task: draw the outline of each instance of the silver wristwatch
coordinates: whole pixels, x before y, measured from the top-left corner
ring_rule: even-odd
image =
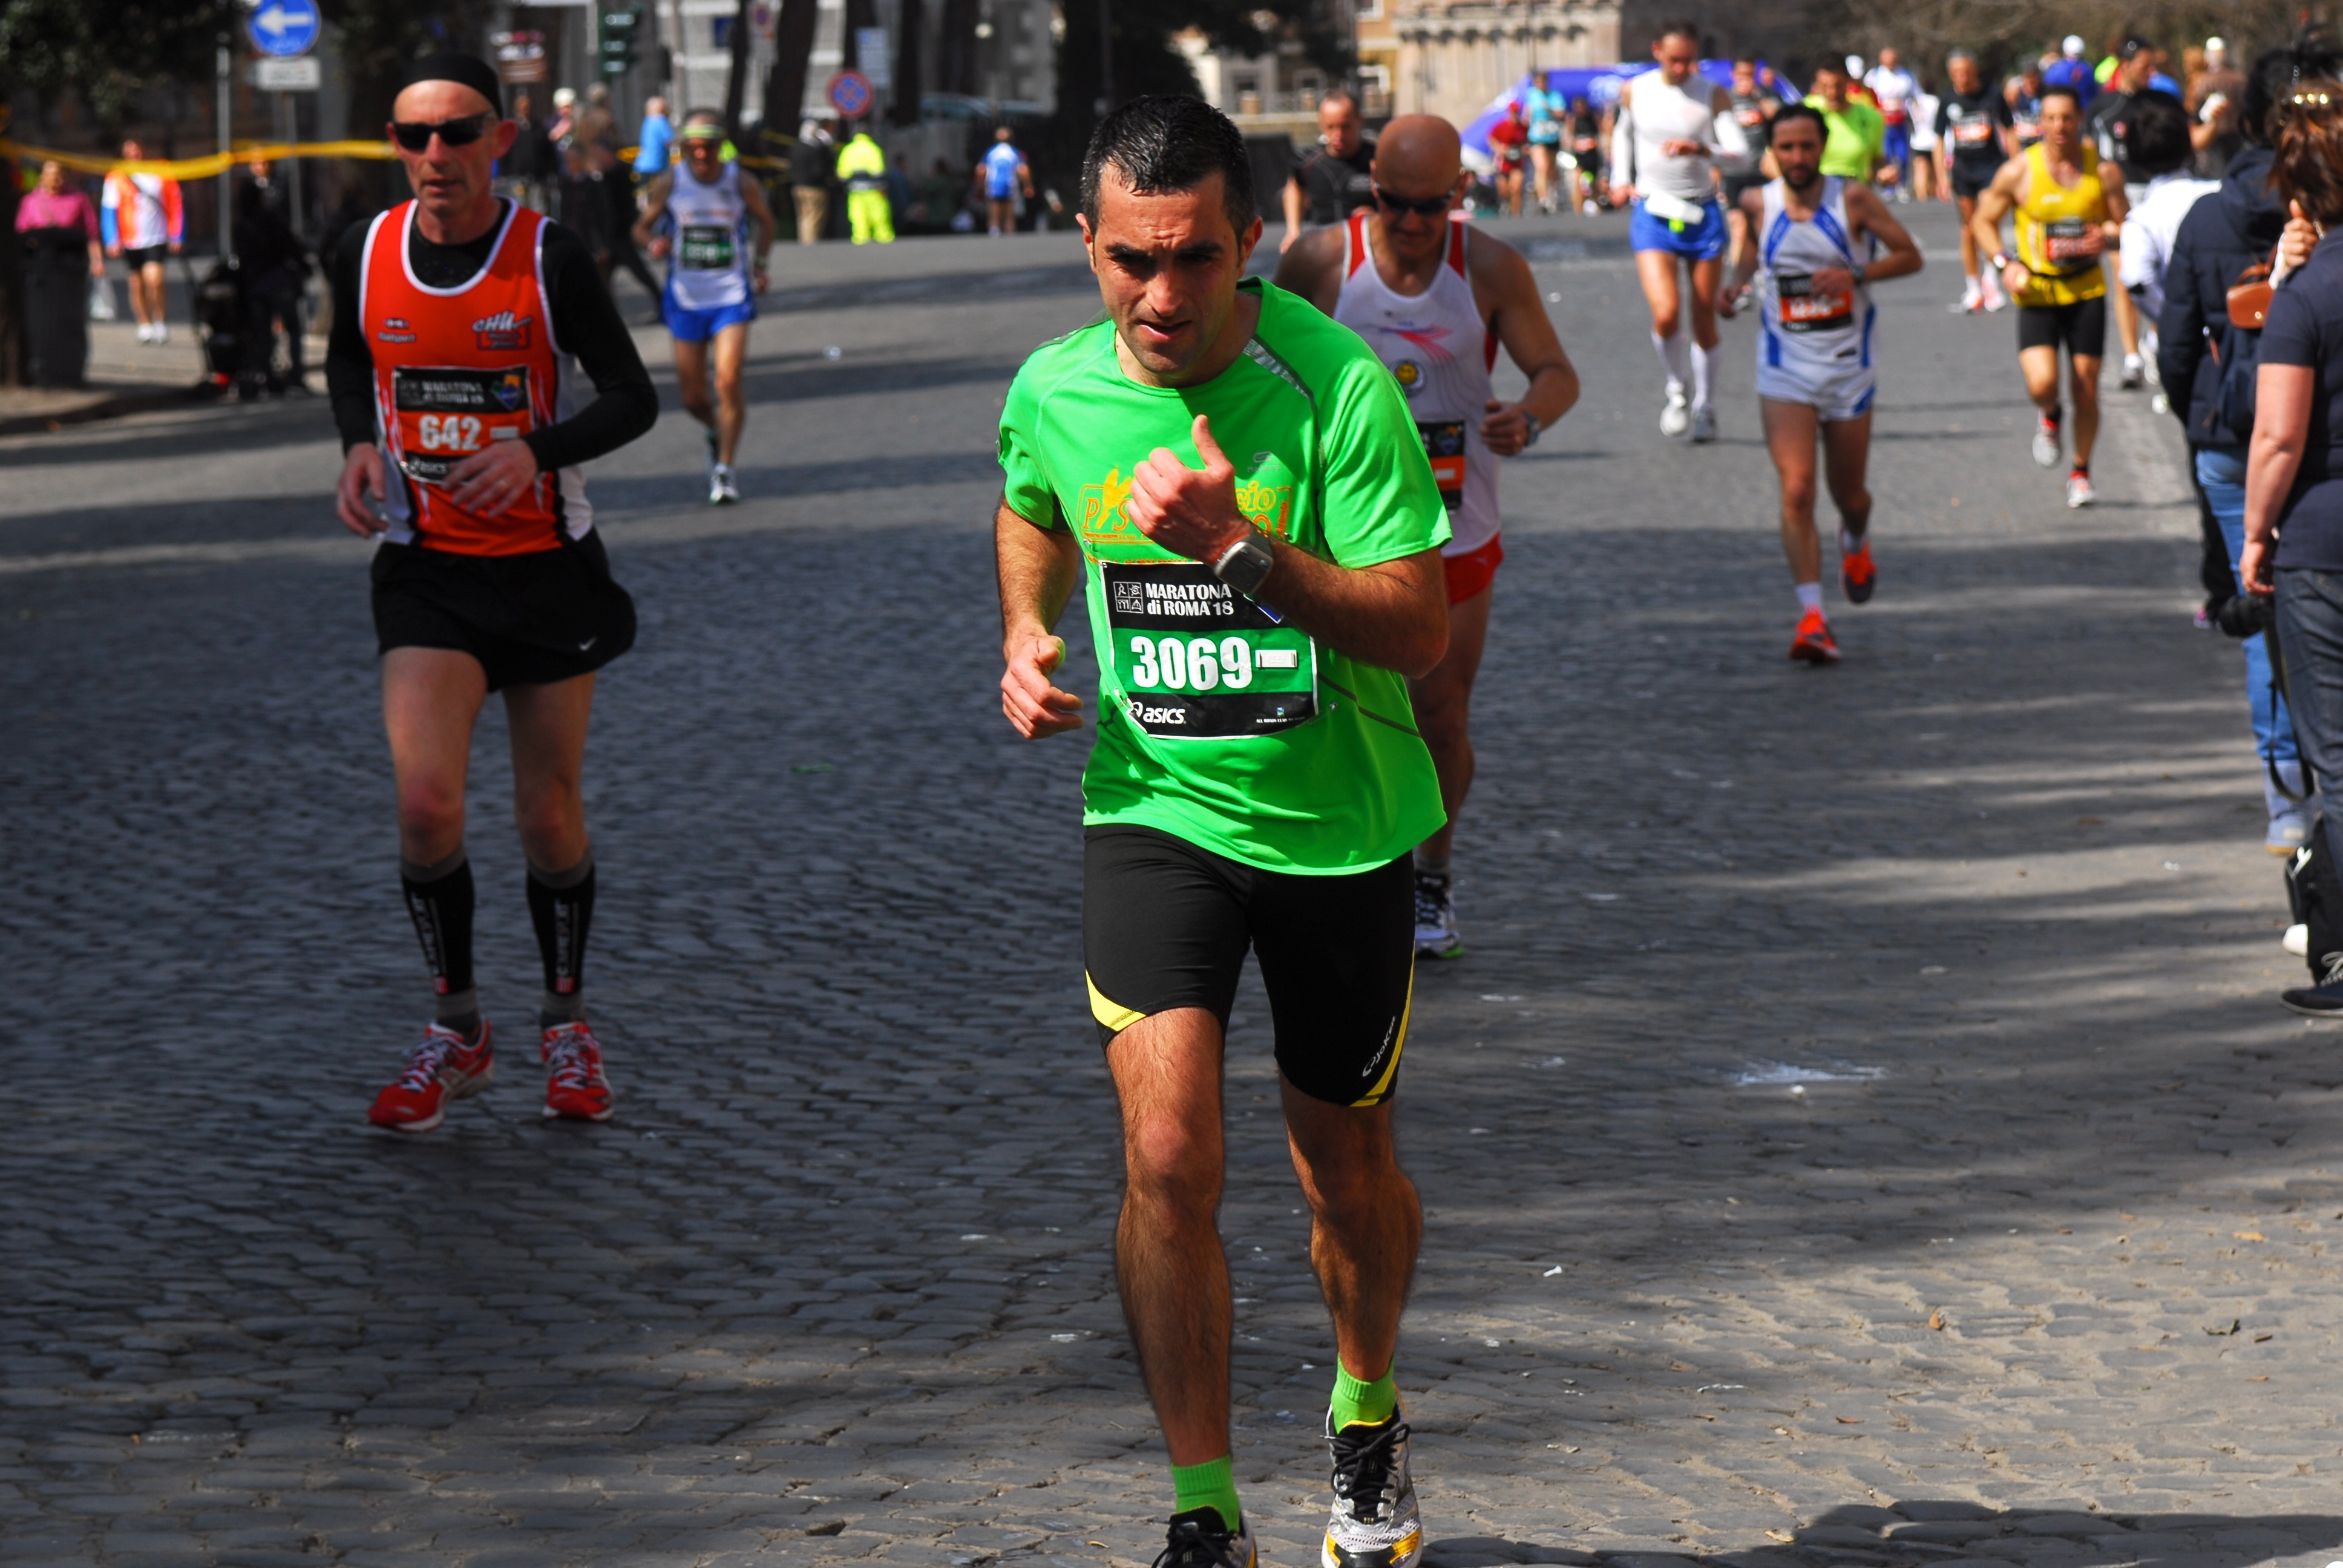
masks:
[[[1251,597],[1258,591],[1268,578],[1274,564],[1274,557],[1266,546],[1256,538],[1250,537],[1230,547],[1212,566],[1212,570],[1220,581],[1240,593]]]

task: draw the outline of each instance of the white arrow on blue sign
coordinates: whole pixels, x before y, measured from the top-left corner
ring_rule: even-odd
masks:
[[[247,32],[256,48],[266,55],[281,58],[307,54],[317,43],[321,28],[321,17],[316,0],[261,0],[260,6],[248,16]]]

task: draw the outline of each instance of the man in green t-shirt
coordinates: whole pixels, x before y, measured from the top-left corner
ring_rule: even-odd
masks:
[[[1883,186],[1895,185],[1898,173],[1885,153],[1885,119],[1878,109],[1849,97],[1847,75],[1840,65],[1825,63],[1815,66],[1806,103],[1823,114],[1827,132],[1819,173],[1869,183],[1875,179]]]
[[[1252,1536],[1233,1487],[1228,1422],[1232,1286],[1215,1218],[1222,1180],[1222,1068],[1225,1025],[1246,950],[1255,950],[1271,1000],[1284,1119],[1312,1220],[1312,1257],[1333,1320],[1338,1362],[1326,1428],[1336,1484],[1324,1558],[1340,1568],[1413,1568],[1423,1545],[1392,1364],[1421,1227],[1420,1204],[1393,1151],[1391,1102],[1406,1031],[1414,948],[1411,849],[1443,821],[1433,763],[1413,724],[1406,682],[1437,665],[1448,641],[1443,502],[1398,386],[1363,342],[1302,299],[1242,274],[1262,229],[1242,135],[1201,100],[1170,95],[1133,99],[1101,123],[1084,161],[1081,224],[1107,317],[1037,350],[1010,388],[999,432],[1005,492],[996,516],[1007,718],[1028,739],[1079,728],[1081,699],[1051,683],[1066,650],[1051,628],[1080,583],[1101,667],[1099,731],[1085,774],[1084,942],[1089,996],[1121,1105],[1127,1184],[1116,1250],[1122,1303],[1170,1454],[1176,1503],[1162,1568],[1254,1568]]]

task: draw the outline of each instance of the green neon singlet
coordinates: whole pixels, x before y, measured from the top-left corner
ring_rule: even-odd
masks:
[[[1072,526],[1084,551],[1086,596],[1101,669],[1096,740],[1084,775],[1085,822],[1148,825],[1264,870],[1326,874],[1363,871],[1405,854],[1445,820],[1430,755],[1415,729],[1403,677],[1322,645],[1277,614],[1274,575],[1258,604],[1222,586],[1205,565],[1172,555],[1148,541],[1123,512],[1135,467],[1160,447],[1201,467],[1192,432],[1200,412],[1237,471],[1237,506],[1261,530],[1345,568],[1361,568],[1440,546],[1451,537],[1444,508],[1404,399],[1388,372],[1356,336],[1294,295],[1249,279],[1262,302],[1253,338],[1231,367],[1203,385],[1169,389],[1134,383],[1120,367],[1111,323],[1103,319],[1038,349],[1010,389],[999,431],[1007,505],[1038,527]]]

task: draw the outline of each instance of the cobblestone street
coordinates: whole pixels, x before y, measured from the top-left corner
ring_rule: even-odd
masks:
[[[639,646],[603,677],[586,784],[602,890],[586,979],[621,1104],[607,1127],[545,1123],[527,1054],[437,1133],[402,1140],[363,1121],[426,1016],[427,989],[398,891],[365,562],[327,498],[340,457],[324,401],[159,414],[0,443],[0,780],[11,969],[0,1011],[13,1086],[0,1171],[0,1564],[283,1565],[1146,1564],[1171,1493],[1112,1290],[1116,1123],[1081,976],[1079,738],[1021,744],[1001,719],[990,529],[998,400],[1025,352],[1097,310],[1073,241],[1042,236],[776,253],[776,295],[754,335],[740,508],[705,508],[699,431],[678,410],[663,335],[639,335],[669,412],[590,478],[616,571],[642,608]],[[1503,479],[1507,555],[1475,719],[1482,771],[1457,843],[1465,959],[1420,970],[1399,1126],[1428,1221],[1400,1360],[1433,1567],[1725,1558],[1746,1568],[2217,1568],[2343,1555],[2343,1433],[2326,1377],[2343,1333],[2343,1065],[2334,1036],[2277,1006],[2292,960],[2233,644],[2191,628],[2198,536],[2174,422],[2109,383],[2097,509],[2071,513],[2031,461],[2008,317],[1960,318],[1953,221],[1927,208],[1926,274],[1882,286],[1876,602],[1834,611],[1845,664],[1799,668],[1744,323],[1727,326],[1722,441],[1694,450],[1658,435],[1658,373],[1620,218],[1521,225],[1587,398]],[[1231,1039],[1229,1248],[1238,1285],[1237,1472],[1270,1568],[1304,1568],[1323,1524],[1330,1343],[1276,1115],[1266,1007],[1250,979]],[[473,764],[483,1000],[518,1043],[537,990],[500,714],[490,705]],[[1093,680],[1081,614],[1064,620],[1081,691]]]

